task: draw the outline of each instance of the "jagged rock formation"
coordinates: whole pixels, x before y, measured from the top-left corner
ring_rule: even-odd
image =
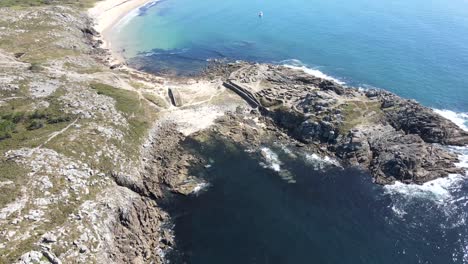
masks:
[[[157,205],[165,190],[188,195],[198,182],[189,175],[189,166],[201,162],[180,145],[187,135],[211,127],[213,132],[229,137],[233,142],[259,148],[267,137],[283,142],[293,141],[304,149],[327,155],[335,155],[347,163],[368,168],[378,183],[385,184],[398,180],[419,183],[462,171],[453,165],[457,157],[444,149],[444,145],[467,145],[467,134],[449,121],[416,103],[383,91],[361,91],[341,86],[331,81],[315,78],[300,71],[278,66],[242,63],[215,64],[196,80],[166,80],[112,64],[109,54],[101,48],[91,21],[81,10],[72,7],[43,6],[15,9],[0,7],[0,262],[103,263],[162,263],[165,251],[173,247],[172,234],[165,226],[170,217]]]
[[[270,117],[279,126],[287,130],[290,135],[305,143],[317,143],[322,145],[346,162],[353,165],[359,165],[370,170],[376,182],[382,184],[389,184],[397,180],[409,183],[421,183],[453,173],[462,173],[463,169],[456,167],[457,155],[446,150],[442,145],[456,145],[460,146],[468,144],[468,132],[462,130],[453,123],[414,101],[401,98],[389,92],[378,90],[363,91],[355,88],[344,87],[332,81],[317,78],[300,71],[281,66],[241,63],[227,65],[222,71],[224,75],[227,68],[232,70],[224,85],[237,93],[251,105],[259,108],[264,115]],[[217,72],[222,66],[212,70]]]

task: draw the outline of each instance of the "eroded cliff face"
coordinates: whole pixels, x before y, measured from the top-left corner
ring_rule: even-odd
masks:
[[[362,91],[310,76],[300,71],[278,66],[243,63],[215,64],[198,78],[160,78],[110,63],[109,54],[100,48],[90,19],[75,7],[45,6],[30,8],[0,8],[0,263],[29,262],[73,263],[163,263],[166,251],[173,247],[172,234],[166,227],[170,217],[157,205],[165,190],[188,195],[199,183],[190,174],[190,166],[201,163],[200,159],[182,147],[181,143],[189,135],[203,138],[206,133],[214,133],[251,148],[259,148],[266,140],[298,145],[307,152],[338,157],[343,162],[369,169],[377,183],[386,184],[399,180],[419,183],[463,171],[454,165],[456,155],[446,150],[445,145],[467,145],[467,133],[425,107],[383,91]]]
[[[91,20],[85,15],[86,11],[75,7],[40,6],[17,8],[0,8],[0,263],[29,263],[33,262],[72,263],[162,263],[166,251],[173,247],[168,215],[157,205],[165,190],[183,194],[191,193],[199,182],[189,175],[189,167],[199,160],[183,149],[179,144],[186,136],[210,126],[219,117],[245,103],[222,85],[220,78],[204,79],[165,79],[133,70],[121,65],[113,65],[109,54],[101,48]],[[171,95],[177,97],[177,106],[172,105]]]
[[[37,262],[68,263],[72,262],[87,263],[127,263],[131,261],[150,261],[161,262],[164,250],[170,243],[170,234],[164,231],[162,226],[167,217],[159,208],[150,193],[160,191],[158,186],[141,193],[118,182],[116,175],[128,175],[133,179],[143,179],[142,147],[159,114],[167,107],[166,90],[162,89],[161,79],[129,70],[111,70],[106,62],[108,54],[99,48],[91,22],[84,11],[74,7],[43,6],[30,8],[0,8],[0,238],[0,263],[26,263]]]
[[[457,155],[443,146],[451,145],[462,146],[468,144],[468,132],[464,131],[453,123],[414,101],[401,98],[389,92],[378,90],[362,90],[343,86],[328,80],[313,77],[303,72],[281,66],[241,63],[226,65],[221,71],[216,68],[212,70],[225,72],[230,68],[230,73],[226,79],[225,86],[236,92],[254,107],[258,107],[263,115],[272,119],[276,125],[286,130],[290,136],[304,143],[320,145],[346,163],[360,166],[369,170],[378,184],[391,184],[397,180],[409,183],[422,183],[454,173],[464,173],[463,169],[454,165],[458,160]]]

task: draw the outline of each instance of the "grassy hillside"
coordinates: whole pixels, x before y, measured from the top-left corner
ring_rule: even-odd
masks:
[[[30,7],[34,6],[51,5],[58,5],[56,4],[65,5],[71,5],[83,8],[87,8],[93,6],[91,5],[97,1],[95,0],[1,0],[0,3],[0,7]]]

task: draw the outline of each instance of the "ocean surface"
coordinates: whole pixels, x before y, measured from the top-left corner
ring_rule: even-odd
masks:
[[[124,50],[126,57],[142,68],[151,71],[177,70],[182,73],[195,71],[206,64],[206,60],[216,58],[239,59],[305,66],[354,86],[385,88],[404,97],[416,99],[427,106],[461,112],[468,112],[468,0],[399,0],[387,1],[365,0],[205,0],[160,0],[129,14],[116,28],[112,42],[115,49]],[[262,19],[257,16],[261,10],[264,14]]]
[[[420,186],[397,184],[384,187],[373,185],[367,173],[354,169],[333,167],[333,160],[309,155],[271,143],[261,150],[270,154],[264,160],[257,150],[247,151],[238,147],[227,147],[226,142],[220,141],[210,146],[189,142],[188,146],[212,161],[209,168],[194,168],[194,172],[208,184],[197,194],[186,197],[175,196],[167,201],[167,207],[174,219],[177,247],[167,258],[176,263],[468,263],[468,181],[466,176],[455,175]],[[281,64],[296,67],[315,75],[336,80],[350,86],[383,88],[406,98],[415,99],[468,130],[468,0],[396,0],[392,1],[350,0],[159,0],[134,11],[117,24],[111,39],[113,49],[122,52],[131,66],[154,73],[197,74],[211,59],[244,60]],[[454,149],[462,154],[462,166],[468,166],[468,151],[465,147]],[[261,18],[257,15],[261,11],[265,15]]]
[[[206,165],[194,169],[192,173],[202,179],[204,188],[197,193],[189,196],[175,196],[167,198],[165,206],[172,217],[177,247],[167,256],[171,263],[213,264],[218,263],[228,264],[247,263],[265,264],[304,263],[364,263],[368,264],[423,263],[468,263],[468,228],[466,223],[468,215],[468,181],[460,175],[419,186],[398,184],[384,187],[373,184],[365,172],[351,168],[342,168],[333,159],[303,152],[293,146],[284,146],[273,143],[264,146],[259,150],[244,149],[221,140],[216,140],[211,144],[202,144],[188,139],[187,146],[208,161]]]

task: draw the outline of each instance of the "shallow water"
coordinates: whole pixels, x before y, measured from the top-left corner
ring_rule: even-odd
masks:
[[[220,140],[213,145],[199,144],[191,140],[187,145],[203,156],[214,161],[210,168],[194,168],[194,173],[209,183],[198,194],[187,197],[174,196],[165,203],[174,220],[177,246],[169,257],[172,263],[442,263],[468,263],[468,180],[464,177],[455,175],[420,186],[399,184],[383,187],[372,184],[367,173],[354,169],[341,169],[331,166],[332,160],[271,144],[251,153]],[[384,88],[404,97],[415,99],[427,106],[443,110],[436,111],[468,130],[468,2],[463,0],[407,0],[385,1],[361,0],[274,0],[264,1],[240,0],[232,1],[203,0],[161,0],[131,13],[114,29],[113,48],[123,50],[131,65],[150,72],[168,72],[178,74],[195,74],[211,59],[245,60],[283,64],[300,68],[320,77],[331,78],[352,86]],[[455,149],[464,153],[461,165],[468,166],[468,147]],[[256,14],[261,10],[265,15],[260,19]]]
[[[192,141],[187,144],[199,154],[212,161],[210,168],[195,168],[194,173],[209,182],[209,186],[197,194],[187,197],[173,196],[166,205],[174,220],[177,248],[170,256],[171,263],[390,263],[467,263],[468,230],[465,222],[468,210],[468,182],[459,177],[445,179],[433,186],[380,187],[371,183],[370,176],[356,169],[344,169],[333,167],[331,161],[308,156],[293,147],[287,149],[279,146],[263,146],[274,158],[262,158],[258,150],[250,154],[241,148],[218,140],[215,144],[201,144]],[[291,182],[285,175],[293,175],[295,183]]]
[[[461,112],[468,112],[468,24],[468,2],[464,0],[407,0],[385,1],[363,0],[271,0],[267,1],[237,0],[220,1],[216,0],[161,0],[154,5],[137,11],[118,27],[113,42],[117,47],[126,49],[126,54],[134,65],[149,71],[175,71],[181,73],[192,73],[205,65],[207,59],[218,58],[240,59],[310,67],[354,86],[385,88],[405,97],[416,99],[427,106]],[[256,15],[261,9],[265,14],[262,20]]]

